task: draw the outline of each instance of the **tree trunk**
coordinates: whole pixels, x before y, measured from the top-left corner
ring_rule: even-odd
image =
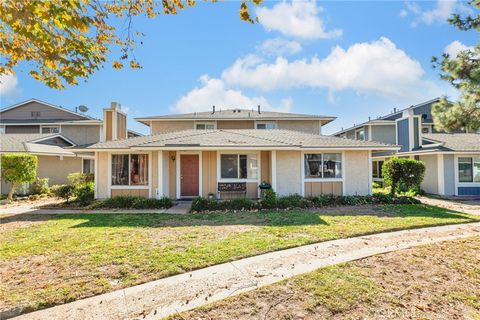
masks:
[[[14,192],[15,192],[16,188],[16,183],[12,183],[8,196],[8,198],[6,198],[10,201],[12,201]]]

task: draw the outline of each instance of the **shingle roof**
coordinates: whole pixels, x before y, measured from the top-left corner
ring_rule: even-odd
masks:
[[[251,120],[284,119],[299,119],[322,120],[326,123],[336,119],[336,117],[317,115],[290,113],[267,111],[261,111],[260,114],[257,110],[241,109],[228,109],[224,110],[218,110],[214,112],[210,111],[206,112],[202,112],[179,114],[156,116],[136,118],[137,121],[149,123],[147,121],[156,120],[173,120],[171,119],[180,120],[246,120],[253,119]]]
[[[480,134],[473,134],[458,133],[454,134],[438,133],[432,134],[424,134],[422,138],[433,144],[431,146],[427,144],[416,150],[435,150],[449,152],[480,152]]]
[[[39,143],[35,143],[36,140],[42,139],[50,137],[56,137],[60,134],[0,134],[0,152],[28,152],[38,154],[46,153],[44,154],[69,155],[73,155],[75,154],[58,146],[48,145]]]
[[[289,130],[244,130],[190,130],[132,138],[128,139],[104,142],[97,143],[89,146],[85,146],[85,149],[114,149],[145,148],[145,149],[157,147],[162,148],[184,147],[207,148],[220,148],[255,147],[288,149],[329,148],[355,148],[377,150],[399,149],[395,146],[377,142],[356,140],[298,132]]]

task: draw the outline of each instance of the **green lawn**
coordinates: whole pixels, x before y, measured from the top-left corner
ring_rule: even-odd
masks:
[[[447,224],[471,222],[480,218],[443,209],[419,205],[400,205],[372,207],[344,207],[314,212],[299,211],[184,215],[146,214],[89,214],[67,215],[22,215],[2,218],[0,226],[0,310],[22,307],[30,310],[83,298],[194,269],[271,251],[317,242],[378,232]]]

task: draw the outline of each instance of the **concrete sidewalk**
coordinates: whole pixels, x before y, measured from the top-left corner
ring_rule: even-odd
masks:
[[[188,310],[244,292],[248,291],[323,267],[363,258],[374,255],[431,243],[480,235],[480,223],[470,223],[400,231],[324,242],[260,255],[214,266],[162,279],[117,291],[31,313],[18,317],[18,319],[158,319],[180,312]]]

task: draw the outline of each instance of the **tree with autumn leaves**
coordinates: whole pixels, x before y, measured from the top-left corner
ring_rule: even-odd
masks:
[[[443,98],[432,106],[432,113],[436,129],[448,132],[452,132],[456,130],[463,130],[467,132],[477,132],[480,128],[480,43],[477,43],[473,49],[466,50],[459,52],[456,58],[445,53],[441,60],[434,58],[433,60],[434,66],[441,70],[441,79],[448,81],[461,92],[458,100],[452,103],[445,98]],[[463,17],[457,14],[453,14],[448,20],[450,24],[462,31],[480,31],[480,15],[477,13],[480,8],[480,0],[470,1],[473,10],[477,10],[475,16],[474,14]]]
[[[116,0],[112,1],[92,0],[2,0],[0,4],[0,50],[2,57],[0,65],[0,75],[14,74],[14,68],[22,62],[26,62],[31,76],[52,88],[61,89],[68,85],[76,85],[80,79],[86,79],[105,64],[113,46],[120,47],[121,56],[111,62],[114,68],[119,69],[127,65],[132,68],[141,68],[134,54],[135,46],[141,43],[142,32],[133,30],[132,23],[134,18],[142,15],[152,19],[160,14],[173,15],[186,8],[195,6],[195,0]],[[239,11],[240,19],[252,23],[257,20],[250,15],[249,4],[259,5],[263,0],[242,0]],[[111,23],[113,18],[124,20],[127,32],[120,31]],[[218,0],[209,0],[214,3]]]

